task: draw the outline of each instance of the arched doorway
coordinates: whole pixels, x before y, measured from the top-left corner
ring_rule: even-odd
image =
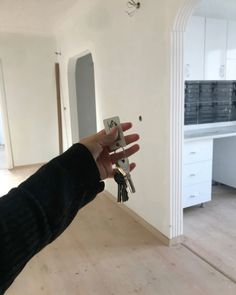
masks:
[[[80,55],[78,55],[70,59],[68,72],[69,86],[70,108],[71,118],[72,140],[73,143],[78,142],[82,138],[97,132],[96,107],[95,89],[94,70],[94,66],[93,62],[92,55],[88,50]]]

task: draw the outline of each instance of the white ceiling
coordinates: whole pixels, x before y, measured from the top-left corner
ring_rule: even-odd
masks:
[[[202,0],[201,2],[195,10],[193,15],[209,16],[207,17],[219,18],[236,19],[236,0]]]
[[[57,23],[59,23],[61,19],[63,19],[64,14],[75,4],[76,4],[77,0],[0,0],[0,31],[15,32],[26,32],[47,33],[51,33],[54,29]]]
[[[46,33],[50,33],[55,30],[57,24],[61,22],[65,17],[66,14],[79,0],[0,0],[0,31],[15,32],[25,32]],[[194,15],[201,15],[211,17],[223,18],[236,19],[236,0],[202,0],[194,12]]]

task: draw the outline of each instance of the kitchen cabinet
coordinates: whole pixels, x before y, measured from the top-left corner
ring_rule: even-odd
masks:
[[[235,149],[236,143],[236,124],[226,124],[213,127],[212,128],[209,123],[208,127],[200,128],[186,128],[184,132],[183,164],[182,183],[182,198],[183,208],[203,203],[211,200],[212,180],[231,186],[236,188],[236,175],[235,171],[236,163]]]
[[[205,46],[205,80],[226,80],[226,61],[227,39],[227,20],[219,19],[206,18],[206,23]]]
[[[226,68],[227,69],[226,74],[226,80],[236,80],[236,59],[227,59]]]
[[[229,21],[228,24],[227,44],[227,54],[226,75],[226,79],[229,80],[236,80],[236,21]]]
[[[220,183],[236,188],[236,175],[235,171],[236,167],[235,165],[236,157],[235,151],[236,143],[236,136],[232,136],[232,137],[223,138],[214,140],[213,165],[213,180]]]
[[[208,18],[198,16],[194,16],[190,18],[185,34],[184,49],[184,76],[185,80],[236,80],[236,21]]]
[[[213,147],[213,139],[198,139],[200,140],[188,141],[184,142],[183,167],[182,194],[182,198],[183,208],[184,208],[199,204],[204,203],[211,200],[212,180],[212,169]]]
[[[227,43],[227,59],[236,59],[236,21],[228,21],[228,26]]]
[[[185,35],[184,48],[184,72],[185,80],[204,80],[204,53],[205,31],[205,17],[194,16],[190,18]]]

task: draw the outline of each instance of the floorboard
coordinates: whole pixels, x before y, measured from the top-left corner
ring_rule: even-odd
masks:
[[[236,295],[236,284],[220,273],[196,255],[181,245],[170,247],[165,246],[150,232],[136,221],[123,210],[103,194],[99,194],[96,200],[81,210],[70,226],[55,242],[48,246],[31,260],[6,293],[8,295],[41,295],[123,295],[132,294],[151,295],[232,295]],[[30,172],[21,172],[25,175],[21,180]],[[20,180],[19,173],[15,177]]]
[[[195,252],[208,261],[217,268],[230,277],[236,282],[236,190],[227,186],[220,185],[216,186],[213,186],[213,190],[212,201],[204,205],[204,209],[197,206],[190,208],[184,209],[184,233],[186,237],[184,243],[188,247]]]

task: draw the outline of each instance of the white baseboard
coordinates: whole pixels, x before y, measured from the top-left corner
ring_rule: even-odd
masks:
[[[116,199],[112,194],[105,190],[103,193],[106,197],[119,207],[123,209],[125,211],[132,217],[140,224],[143,226],[150,232],[160,240],[164,245],[169,246],[173,246],[179,244],[181,244],[183,239],[183,236],[180,236],[177,238],[170,239],[164,235],[157,229],[155,228],[147,222],[145,220],[132,210],[123,204],[121,203],[117,203]]]

